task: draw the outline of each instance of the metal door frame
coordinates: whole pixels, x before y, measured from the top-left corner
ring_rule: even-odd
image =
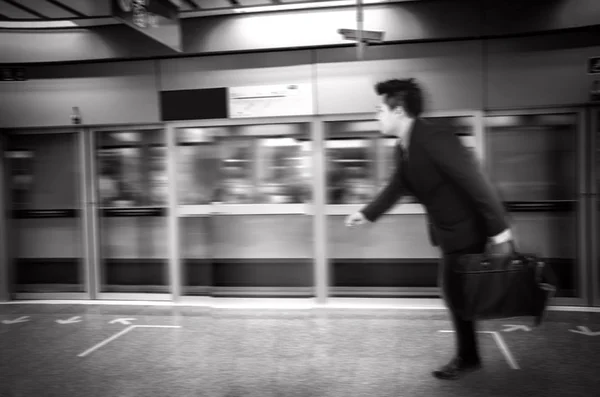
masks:
[[[600,229],[600,201],[598,195],[598,181],[600,178],[600,169],[597,168],[600,163],[598,151],[600,128],[600,106],[595,105],[586,109],[586,113],[589,127],[586,130],[589,141],[587,156],[589,160],[588,165],[589,187],[588,203],[587,208],[590,214],[589,218],[589,235],[587,241],[589,249],[589,293],[590,306],[600,306],[600,250],[595,243],[598,241]]]
[[[7,195],[5,172],[5,158],[4,154],[5,142],[5,134],[3,130],[0,130],[0,152],[2,156],[0,159],[0,302],[5,301],[9,301],[11,297],[11,291],[12,287],[9,282],[12,278],[11,266],[8,261],[7,248],[8,237],[6,233],[6,211],[6,204],[8,201],[5,196]]]
[[[551,305],[562,306],[574,305],[579,306],[587,306],[589,302],[588,274],[590,258],[587,248],[588,233],[587,221],[589,217],[587,186],[587,151],[586,143],[587,127],[585,109],[581,107],[570,107],[517,108],[488,110],[483,112],[483,123],[484,136],[487,131],[484,118],[491,116],[507,116],[555,114],[575,114],[577,122],[576,153],[577,162],[576,167],[577,175],[579,175],[576,201],[577,205],[576,216],[576,227],[577,233],[575,255],[574,259],[578,272],[578,283],[579,297],[572,298],[568,297],[556,297],[551,300]],[[487,160],[489,157],[489,146],[485,146]]]
[[[90,287],[88,283],[89,275],[89,259],[87,252],[85,235],[87,228],[87,220],[85,216],[85,199],[86,201],[85,188],[86,183],[85,176],[84,129],[82,126],[66,126],[64,127],[49,127],[8,129],[4,130],[4,136],[5,140],[9,135],[33,135],[56,134],[73,134],[76,146],[75,153],[75,158],[78,163],[79,169],[79,177],[77,181],[78,191],[78,200],[80,215],[78,218],[78,227],[84,236],[82,240],[80,264],[82,272],[81,283],[84,288],[84,292],[52,292],[20,293],[14,291],[14,280],[13,257],[10,247],[14,246],[14,237],[7,235],[5,240],[6,248],[5,257],[8,275],[6,283],[10,292],[9,300],[85,300],[90,299]],[[2,216],[10,212],[11,208],[10,200],[6,199],[4,209]],[[9,217],[5,217],[6,230],[10,230],[12,221]],[[5,179],[2,188],[8,193],[9,181]],[[3,154],[3,162],[5,161]]]
[[[157,293],[101,292],[100,275],[101,258],[100,253],[101,246],[99,225],[100,225],[97,184],[97,160],[95,144],[97,133],[121,131],[134,131],[155,129],[164,131],[163,137],[167,148],[167,156],[169,156],[166,127],[163,123],[155,124],[114,125],[88,128],[88,139],[86,143],[89,174],[87,181],[87,190],[89,198],[86,208],[89,220],[87,229],[89,245],[90,265],[90,288],[92,299],[103,300],[154,301],[169,301],[172,297],[172,293]],[[174,286],[169,278],[170,272],[170,260],[168,260],[166,270],[168,282],[167,286],[172,291]],[[168,235],[170,233],[169,229],[171,212],[167,206],[166,226]],[[173,192],[169,191],[169,196]]]

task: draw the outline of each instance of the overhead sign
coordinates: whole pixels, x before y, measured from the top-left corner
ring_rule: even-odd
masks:
[[[127,25],[148,36],[160,43],[178,52],[182,52],[181,27],[178,7],[168,0],[112,0],[112,16],[123,22]]]
[[[369,43],[381,43],[383,40],[384,32],[380,31],[373,31],[361,30],[360,33],[362,41]],[[359,31],[352,29],[338,29],[338,33],[342,35],[346,40],[350,40],[359,41]]]
[[[594,58],[589,58],[588,63],[588,74],[600,74],[600,57],[592,57]]]
[[[287,85],[252,86],[248,87],[232,87],[228,89],[228,106],[230,118],[267,117],[287,116],[310,115],[314,114],[313,103],[313,96],[311,84],[291,84]]]

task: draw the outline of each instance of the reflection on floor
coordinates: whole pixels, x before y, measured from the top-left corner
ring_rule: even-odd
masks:
[[[587,396],[599,389],[600,313],[550,312],[542,328],[532,328],[528,318],[481,322],[478,335],[485,368],[458,381],[440,381],[430,375],[431,370],[448,361],[454,350],[454,336],[450,324],[445,311],[316,309],[310,310],[238,310],[175,307],[69,305],[0,305],[0,396],[120,397],[131,396],[224,396],[303,396],[370,396]]]

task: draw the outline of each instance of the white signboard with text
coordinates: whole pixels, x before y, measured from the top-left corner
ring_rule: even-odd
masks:
[[[269,117],[311,115],[314,113],[313,104],[313,96],[311,84],[290,84],[288,85],[252,86],[248,87],[232,87],[228,89],[228,105],[230,118]]]

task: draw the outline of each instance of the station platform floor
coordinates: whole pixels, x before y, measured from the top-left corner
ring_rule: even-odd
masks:
[[[431,371],[449,360],[454,352],[454,336],[448,314],[440,305],[428,307],[360,308],[274,308],[206,307],[141,304],[52,304],[11,302],[0,306],[0,397],[40,396],[49,397],[124,397],[143,396],[272,397],[445,396],[594,396],[600,389],[600,312],[549,311],[542,326],[533,329],[530,317],[479,322],[478,333],[484,368],[456,381],[439,380],[431,376]]]

